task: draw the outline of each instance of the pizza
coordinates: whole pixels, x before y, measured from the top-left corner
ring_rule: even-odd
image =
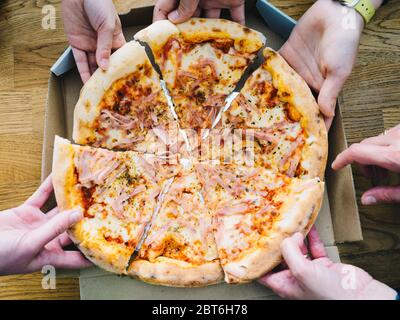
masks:
[[[135,35],[135,39],[148,43],[161,70],[162,76],[173,99],[176,113],[182,129],[194,129],[211,128],[212,124],[221,108],[225,105],[225,99],[235,88],[247,67],[254,60],[259,50],[265,45],[265,38],[261,33],[231,21],[220,19],[211,19],[193,18],[186,22],[175,25],[167,20],[159,21],[142,30]]]
[[[56,136],[54,145],[53,168],[53,181],[58,207],[62,210],[81,208],[84,212],[84,219],[75,225],[69,232],[69,236],[79,248],[91,261],[109,271],[117,273],[124,273],[130,258],[143,235],[146,226],[150,221],[158,203],[158,197],[170,177],[179,166],[166,164],[164,160],[151,155],[140,155],[133,151],[117,152],[86,146],[73,145],[67,140]]]
[[[231,164],[214,166],[204,162],[197,165],[197,173],[203,186],[202,190],[205,201],[214,215],[215,240],[221,265],[225,274],[225,282],[230,283],[243,283],[258,278],[278,265],[281,261],[280,244],[287,235],[299,232],[306,234],[314,222],[322,201],[324,185],[319,178],[305,180],[274,173],[261,167],[254,167],[240,166]]]
[[[109,70],[95,72],[82,90],[74,112],[73,144],[59,137],[55,139],[53,163],[53,181],[57,202],[61,210],[81,208],[85,217],[68,231],[71,238],[81,251],[98,266],[113,273],[127,275],[154,284],[181,287],[193,287],[211,285],[224,281],[228,283],[245,283],[260,277],[282,261],[280,243],[287,237],[297,232],[307,233],[314,222],[321,206],[324,188],[323,176],[327,154],[327,133],[315,99],[303,79],[272,48],[263,49],[264,62],[248,79],[231,104],[228,98],[265,42],[265,37],[256,31],[222,19],[192,19],[176,26],[168,21],[157,22],[136,34],[134,39],[112,54]],[[135,40],[148,42],[154,56],[154,62],[148,57],[143,46]]]
[[[167,99],[163,92],[159,76],[153,67],[143,47],[135,41],[131,41],[115,52],[110,59],[109,69],[105,72],[98,69],[88,81],[82,90],[74,112],[73,138],[76,143],[115,150],[129,150],[152,153],[165,156],[171,154],[171,150],[177,150],[176,141],[169,141],[170,137],[176,137],[178,128],[169,109]]]
[[[318,106],[309,88],[305,82],[287,63],[279,54],[270,48],[266,48],[263,52],[265,61],[247,80],[243,88],[230,107],[222,116],[222,127],[227,128],[239,129],[243,137],[243,147],[248,143],[252,144],[250,149],[255,151],[251,155],[256,164],[271,168],[291,176],[309,178],[318,177],[323,178],[327,156],[327,131]]]
[[[138,277],[146,282],[175,286],[203,286],[218,283],[223,279],[223,273],[219,262],[212,224],[213,215],[208,209],[201,197],[201,186],[194,171],[190,170],[175,177],[174,181],[165,195],[159,211],[155,218],[150,231],[141,248],[137,257],[132,263],[129,268],[128,274]]]

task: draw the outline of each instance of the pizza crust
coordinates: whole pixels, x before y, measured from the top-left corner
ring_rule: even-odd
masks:
[[[92,128],[101,111],[99,105],[107,89],[111,87],[114,82],[124,77],[137,71],[138,67],[149,61],[144,48],[137,41],[130,41],[111,55],[108,70],[104,71],[100,68],[96,70],[92,76],[83,87],[78,101],[75,107],[73,129],[73,139],[76,143],[83,144],[94,135]]]
[[[151,46],[154,51],[161,49],[167,42],[171,36],[182,36],[184,40],[191,42],[200,42],[213,39],[224,38],[233,39],[235,42],[235,48],[239,51],[245,53],[254,53],[264,46],[266,39],[264,35],[259,32],[232,21],[224,19],[214,19],[192,18],[185,22],[176,25],[168,20],[157,21],[148,27],[138,32],[134,37],[135,40],[146,42]]]
[[[63,211],[81,207],[80,206],[80,199],[74,191],[74,187],[77,182],[73,175],[74,169],[74,151],[72,146],[69,141],[58,136],[55,136],[54,147],[52,171],[52,179],[56,198],[59,209]]]
[[[99,233],[94,237],[88,237],[88,232],[84,230],[89,219],[85,218],[66,231],[74,243],[89,260],[100,267],[110,272],[121,274],[126,274],[125,270],[133,251],[125,246],[120,244],[107,242]],[[75,166],[74,161],[74,146],[67,140],[56,136],[54,146],[52,177],[55,194],[59,209],[63,211],[66,210],[81,208],[81,199],[79,194],[75,188],[77,182],[74,175]]]
[[[180,261],[164,257],[158,257],[153,263],[146,260],[137,260],[133,261],[128,270],[128,275],[136,277],[146,282],[153,284],[158,284],[167,286],[182,287],[198,287],[215,284],[221,282],[223,279],[223,272],[221,267],[219,261],[214,261],[200,265],[194,265],[184,261]]]
[[[156,22],[155,22],[146,28],[141,30],[134,35],[134,39],[138,41],[146,42],[150,45],[152,49],[156,51],[164,46],[167,42],[171,36],[179,36],[179,30],[176,25],[175,25],[168,20],[161,20]]]
[[[318,177],[323,180],[326,166],[328,149],[327,130],[324,121],[314,97],[310,89],[306,83],[288,64],[277,52],[270,48],[265,48],[263,54],[266,60],[264,64],[266,68],[271,74],[274,87],[278,89],[282,101],[288,102],[295,107],[302,117],[301,124],[309,136],[306,142],[307,148],[304,148],[303,155],[302,166],[308,173],[302,178],[311,178]]]
[[[74,243],[85,256],[89,260],[99,267],[109,272],[120,274],[126,274],[126,269],[129,263],[130,258],[132,255],[134,250],[129,249],[125,246],[115,243],[110,243],[99,237],[87,239],[85,235],[85,220],[82,220],[67,231],[68,235]]]
[[[283,218],[276,223],[273,230],[263,244],[263,248],[259,248],[237,261],[227,263],[224,267],[226,283],[245,283],[253,280],[261,276],[270,271],[282,261],[281,251],[280,246],[284,239],[289,237],[297,232],[301,232],[304,236],[308,233],[315,221],[322,204],[324,188],[324,183],[317,178],[306,183],[314,183],[314,185],[308,189],[298,197],[287,197],[282,208],[282,214]],[[295,184],[292,188],[297,188]]]

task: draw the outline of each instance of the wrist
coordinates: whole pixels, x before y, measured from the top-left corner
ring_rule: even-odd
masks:
[[[393,289],[383,283],[380,282],[376,280],[372,280],[366,287],[364,287],[362,291],[358,294],[356,298],[359,300],[395,300],[397,295],[397,292]]]
[[[364,18],[353,8],[345,6],[337,0],[319,0],[324,9],[332,15],[336,21],[340,23],[341,27],[346,29],[346,31],[352,30],[357,32],[360,36],[364,28],[365,24]],[[375,0],[380,1],[382,0]]]

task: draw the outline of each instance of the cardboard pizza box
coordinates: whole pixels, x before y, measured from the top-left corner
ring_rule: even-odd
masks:
[[[68,271],[58,270],[57,276],[79,276],[81,299],[195,299],[199,300],[222,299],[272,299],[277,298],[272,292],[255,282],[243,285],[234,285],[220,284],[202,288],[175,288],[151,285],[142,282],[138,280],[111,274],[96,267],[80,271]],[[334,173],[330,168],[330,164],[337,154],[347,147],[339,104],[337,114],[329,134],[329,159],[326,176],[326,189],[323,206],[318,217],[316,225],[330,257],[336,262],[340,259],[336,243],[362,240],[362,236],[352,174],[350,167]],[[69,47],[55,63],[51,69],[49,81],[47,102],[46,106],[42,164],[42,179],[51,173],[54,137],[58,135],[72,140],[72,126],[74,107],[78,99],[82,84]],[[296,22],[279,10],[264,0],[255,1],[246,1],[246,18],[248,26],[264,33],[267,38],[267,45],[275,49],[279,49],[289,35]],[[150,24],[152,20],[153,7],[139,7],[121,16],[122,23],[126,39],[130,40],[136,32]],[[248,73],[253,71],[263,59],[259,59],[254,65],[248,69]]]

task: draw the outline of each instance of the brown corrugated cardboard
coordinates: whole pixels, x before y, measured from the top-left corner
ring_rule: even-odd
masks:
[[[273,297],[271,293],[256,283],[239,286],[217,285],[205,288],[185,289],[169,288],[145,284],[137,280],[113,275],[94,267],[86,270],[82,270],[80,274],[81,294],[82,299],[153,299],[157,298],[180,299],[186,298],[197,299],[254,299],[268,299]],[[322,238],[330,256],[334,261],[340,261],[335,242],[362,240],[358,212],[355,199],[354,188],[351,171],[346,169],[335,173],[328,167],[327,172],[327,191],[322,208],[316,224]],[[60,64],[66,64],[71,62],[71,56],[66,53],[57,63],[59,68],[53,68],[54,73],[50,74],[48,95],[45,120],[45,131],[43,151],[42,177],[46,177],[51,171],[54,135],[58,135],[71,139],[73,112],[82,85],[76,68],[66,71],[59,67]],[[129,14],[122,16],[122,21],[126,38],[131,40],[134,33],[151,23],[152,13],[152,7],[133,9]],[[247,22],[249,26],[266,34],[268,46],[278,49],[285,40],[271,31],[257,12],[255,8],[255,1],[247,1]],[[339,111],[330,133],[330,151],[331,157],[339,152],[345,147],[346,143],[340,112]],[[71,272],[65,273],[61,271],[57,275],[77,275],[78,273]],[[250,70],[254,70],[256,64]],[[66,66],[66,70],[71,68]]]

